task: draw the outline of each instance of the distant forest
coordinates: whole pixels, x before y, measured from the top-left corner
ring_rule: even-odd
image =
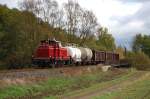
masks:
[[[57,2],[53,0],[24,0],[21,2],[19,2],[19,7],[20,9],[13,8],[13,9],[8,8],[6,5],[0,5],[0,65],[1,65],[5,66],[0,68],[7,68],[10,66],[30,66],[31,62],[31,58],[33,53],[35,49],[38,45],[41,40],[45,40],[49,38],[54,38],[57,40],[67,43],[74,43],[79,45],[77,46],[84,46],[88,47],[92,49],[100,50],[115,51],[119,53],[121,57],[124,57],[124,49],[120,47],[116,47],[115,40],[111,34],[109,33],[108,29],[101,26],[93,12],[83,8],[77,3],[79,2],[74,2],[70,0],[66,3],[62,4],[64,5],[59,6]],[[150,56],[150,36],[146,36],[138,35],[135,38],[133,45],[133,51],[136,52],[141,51],[145,53]]]

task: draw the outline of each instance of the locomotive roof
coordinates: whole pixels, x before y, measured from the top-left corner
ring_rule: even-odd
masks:
[[[54,39],[48,39],[48,41],[53,42],[59,43],[61,42]]]

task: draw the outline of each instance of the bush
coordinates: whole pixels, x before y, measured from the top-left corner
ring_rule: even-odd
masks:
[[[127,58],[125,59],[127,59],[130,64],[131,62],[131,65],[137,69],[142,70],[150,70],[150,59],[147,55],[142,52],[130,53],[132,52],[128,53]]]
[[[2,61],[0,61],[0,70],[7,69],[8,68],[4,62]]]

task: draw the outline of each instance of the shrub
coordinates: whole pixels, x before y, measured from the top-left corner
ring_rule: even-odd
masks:
[[[137,69],[142,70],[150,70],[150,59],[147,55],[142,52],[130,53],[132,52],[128,53],[127,58],[125,59],[127,59],[130,64],[131,62],[131,65]]]

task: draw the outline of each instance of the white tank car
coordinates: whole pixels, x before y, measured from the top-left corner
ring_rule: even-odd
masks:
[[[81,62],[81,53],[80,49],[76,48],[77,47],[68,46],[66,47],[68,51],[68,53],[74,61],[75,62]]]
[[[81,52],[81,59],[82,61],[86,61],[87,57],[87,51],[84,49],[86,48],[80,47],[79,48]]]
[[[82,61],[90,61],[92,57],[93,54],[91,50],[92,49],[80,47],[79,48],[81,52],[81,57]]]
[[[85,48],[87,55],[87,61],[90,61],[93,55],[92,50],[88,48]]]

